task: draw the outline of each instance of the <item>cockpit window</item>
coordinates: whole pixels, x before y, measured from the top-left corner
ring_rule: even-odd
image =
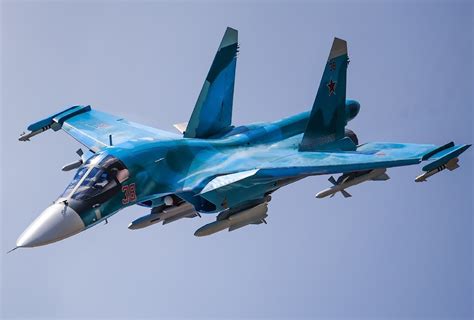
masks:
[[[89,169],[85,167],[81,167],[76,173],[73,179],[62,194],[61,197],[65,197],[70,194],[70,193],[74,188],[77,184],[82,178],[87,171]]]
[[[113,156],[107,156],[100,160],[100,158],[93,157],[86,162],[77,172],[73,180],[61,196],[66,197],[72,193],[71,198],[78,200],[87,200],[115,187],[127,179],[128,179],[129,174],[128,170],[122,162]]]
[[[79,200],[84,199],[86,199],[95,194],[97,190],[95,187],[96,183],[97,185],[97,180],[103,172],[102,170],[96,167],[92,167],[89,171],[89,172],[86,176],[82,181],[79,186],[75,191],[72,196],[72,198]]]
[[[103,171],[98,177],[94,184],[93,185],[94,188],[100,189],[106,186],[110,180],[109,181],[109,176],[107,172]]]

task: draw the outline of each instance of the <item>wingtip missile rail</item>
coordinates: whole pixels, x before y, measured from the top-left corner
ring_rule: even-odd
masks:
[[[446,169],[452,171],[458,168],[459,166],[458,162],[459,160],[458,158],[455,158],[451,159],[446,163],[432,170],[423,173],[415,178],[415,182],[426,182],[428,178]]]
[[[30,141],[30,138],[50,129],[51,128],[51,124],[47,126],[43,127],[40,129],[27,133],[23,132],[18,139],[20,141],[27,142],[25,141]]]
[[[464,145],[454,146],[454,143],[450,143],[438,148],[433,151],[426,154],[421,160],[427,160],[437,156],[437,159],[430,163],[424,166],[422,169],[424,172],[420,175],[415,178],[415,182],[424,182],[430,177],[446,169],[453,171],[459,167],[458,161],[459,162],[458,156],[466,150],[471,146],[470,144]]]
[[[91,109],[90,105],[84,106],[77,105],[79,106],[74,106],[36,122],[28,126],[28,130],[31,131],[27,133],[23,132],[20,136],[18,140],[21,141],[30,141],[30,138],[46,131],[50,129],[57,131],[62,128],[63,122],[79,114],[90,111]]]

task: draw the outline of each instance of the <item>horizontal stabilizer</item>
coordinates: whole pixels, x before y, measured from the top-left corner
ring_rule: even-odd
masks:
[[[340,151],[354,151],[358,148],[357,147],[353,141],[348,137],[344,137],[342,138],[332,142],[322,144],[315,146],[314,147],[311,151],[331,152],[331,151],[335,152]]]

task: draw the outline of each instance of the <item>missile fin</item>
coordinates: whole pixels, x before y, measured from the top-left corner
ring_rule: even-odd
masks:
[[[455,165],[451,167],[448,167],[448,170],[452,171],[460,167],[458,164]]]
[[[330,182],[334,185],[337,185],[337,183],[334,177],[332,176],[327,180]]]
[[[459,159],[458,158],[454,158],[450,160],[449,160],[446,165],[446,168],[451,171],[452,171],[460,167],[458,163]]]
[[[352,197],[352,195],[346,191],[344,190],[339,191],[341,192],[344,197],[345,198]]]

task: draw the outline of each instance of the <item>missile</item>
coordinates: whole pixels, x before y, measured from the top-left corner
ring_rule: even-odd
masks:
[[[458,163],[459,159],[458,158],[455,158],[451,159],[446,163],[430,171],[425,172],[415,178],[415,182],[425,182],[427,178],[432,176],[446,169],[452,171],[459,167]]]
[[[194,206],[189,203],[184,203],[178,206],[174,206],[170,208],[165,209],[161,214],[160,218],[163,220],[163,225],[170,223],[185,217],[192,218],[198,216],[200,217],[200,214],[195,210]]]
[[[156,223],[161,222],[159,215],[159,214],[150,213],[152,214],[145,215],[133,221],[128,225],[128,229],[135,230],[144,228],[152,225]]]
[[[334,196],[337,192],[341,192],[346,198],[351,196],[345,189],[369,180],[380,181],[388,180],[389,176],[385,173],[387,168],[381,168],[372,170],[365,174],[359,175],[358,176],[350,175],[338,182],[332,177],[328,180],[333,183],[333,186],[322,191],[316,194],[316,198],[323,198],[329,196]]]
[[[180,219],[186,217],[194,217],[199,215],[191,204],[185,202],[178,206],[166,207],[164,208],[160,207],[154,208],[150,214],[141,217],[135,220],[129,224],[128,228],[132,230],[141,229],[163,221],[163,225]]]
[[[26,142],[26,141],[30,141],[30,138],[39,134],[49,129],[52,126],[46,126],[42,128],[35,131],[34,131],[27,133],[23,132],[20,136],[18,140]]]
[[[245,226],[249,224],[259,224],[263,222],[267,223],[263,220],[268,216],[267,214],[268,208],[268,204],[269,203],[265,202],[260,204],[232,215],[225,219],[219,220],[205,225],[197,230],[194,235],[198,237],[207,236],[223,230],[228,229],[232,231]]]

